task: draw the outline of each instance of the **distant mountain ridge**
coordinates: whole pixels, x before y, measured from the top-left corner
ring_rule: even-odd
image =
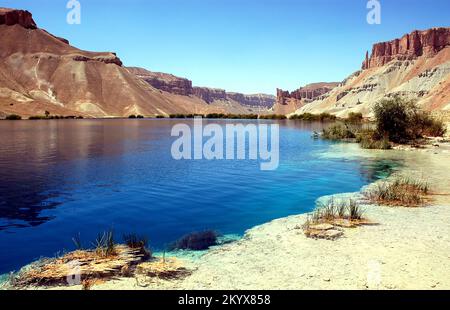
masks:
[[[128,70],[143,79],[153,87],[172,93],[187,96],[194,95],[209,104],[213,103],[216,101],[234,101],[245,107],[263,108],[270,109],[275,103],[276,97],[272,95],[262,94],[249,94],[251,95],[233,92],[228,92],[223,89],[193,86],[193,82],[185,78],[178,77],[171,74],[150,71],[142,68],[134,67],[128,67]]]

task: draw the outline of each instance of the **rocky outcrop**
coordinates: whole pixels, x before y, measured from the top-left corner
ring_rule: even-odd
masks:
[[[83,55],[77,55],[73,57],[73,60],[76,61],[86,62],[91,61],[96,61],[101,62],[107,64],[114,64],[120,66],[122,66],[122,61],[117,56],[115,53],[111,53],[108,55],[104,55],[92,57],[88,57]]]
[[[439,52],[450,45],[450,28],[434,28],[424,31],[415,31],[400,38],[387,42],[378,43],[374,45],[370,57],[368,51],[362,66],[363,70],[375,67],[380,67],[394,60],[413,60],[422,57],[430,58],[435,56]]]
[[[292,99],[310,101],[317,100],[322,96],[330,92],[334,88],[340,84],[336,82],[332,82],[330,83],[316,83],[307,85],[296,90],[292,92],[281,90],[283,89],[277,89],[277,103],[281,105],[285,105],[288,99]]]
[[[19,10],[3,8],[0,8],[0,25],[5,25],[10,26],[15,25],[19,25],[25,28],[30,29],[36,29],[37,27],[36,23],[34,21],[30,12],[23,10]]]
[[[193,90],[192,83],[189,79],[182,78],[169,74],[157,72],[152,72],[142,68],[133,67],[129,67],[128,70],[132,73],[144,80],[149,84],[154,87],[161,90],[171,93],[186,96],[193,95]]]

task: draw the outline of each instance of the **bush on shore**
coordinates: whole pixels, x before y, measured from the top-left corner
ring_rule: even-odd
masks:
[[[395,143],[407,143],[427,135],[432,136],[441,136],[445,134],[446,130],[443,122],[432,117],[430,113],[420,110],[414,101],[404,99],[396,95],[395,97],[382,100],[375,105],[374,111],[376,122],[376,127],[379,134],[386,137],[391,141]]]
[[[272,120],[283,120],[288,118],[284,115],[274,114],[270,114],[272,115],[263,115],[259,116],[259,119]]]
[[[67,119],[84,119],[84,117],[82,116],[69,116],[51,115],[34,115],[36,116],[31,116],[27,119],[32,120],[50,120]]]
[[[346,121],[350,123],[361,123],[363,121],[363,117],[362,113],[350,112],[347,117]]]
[[[316,114],[308,113],[305,113],[301,114],[297,114],[293,115],[288,119],[295,120],[311,121],[324,122],[329,122],[336,121],[338,118],[334,115],[327,113]]]
[[[353,139],[356,137],[353,131],[349,129],[349,126],[345,124],[339,123],[333,125],[326,129],[323,129],[322,136],[324,139],[336,141],[338,140]]]
[[[356,142],[359,143],[362,148],[367,149],[380,149],[384,150],[391,149],[392,147],[387,137],[384,137],[380,136],[376,130],[368,128],[361,128],[356,134]]]
[[[375,129],[369,128],[351,128],[349,124],[361,123],[362,119],[361,113],[350,113],[348,118],[345,121],[345,125],[337,124],[323,131],[322,138],[332,140],[343,140],[354,139],[362,148],[369,149],[390,149],[393,143],[406,144],[417,140],[426,136],[443,136],[446,132],[446,128],[444,122],[435,118],[428,112],[419,109],[414,101],[406,100],[398,96],[391,98],[382,100],[376,104],[374,108],[375,120]]]
[[[20,120],[23,118],[19,115],[15,114],[13,114],[6,116],[6,118],[4,119],[9,120]]]

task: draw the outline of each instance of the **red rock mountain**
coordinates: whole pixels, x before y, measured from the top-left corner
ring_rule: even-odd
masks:
[[[438,112],[443,115],[450,114],[450,28],[434,28],[422,31],[415,31],[400,38],[391,41],[374,44],[371,55],[367,53],[361,70],[354,73],[330,92],[299,108],[296,113],[303,113],[307,112],[314,113],[328,112],[341,116],[345,116],[350,112],[360,112],[367,116],[371,116],[373,105],[381,99],[399,95],[405,98],[414,100],[425,109]]]
[[[153,86],[130,69],[123,67],[122,62],[115,53],[106,52],[102,53],[84,51],[71,46],[67,40],[56,37],[37,27],[30,13],[26,11],[0,8],[0,118],[13,113],[26,117],[32,115],[42,115],[47,111],[54,115],[78,115],[90,117],[120,117],[132,114],[140,114],[148,116],[176,113],[225,113],[229,112],[226,106],[211,105],[197,97],[185,92],[191,86],[187,80],[179,82],[177,78],[172,78],[171,87],[165,89],[161,84],[159,89]],[[166,83],[168,76],[151,78],[155,81],[162,80]]]

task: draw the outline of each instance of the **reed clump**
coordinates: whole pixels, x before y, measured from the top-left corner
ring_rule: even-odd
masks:
[[[343,232],[341,228],[354,228],[363,225],[374,224],[363,217],[364,211],[355,200],[351,199],[338,201],[332,198],[324,202],[319,202],[314,212],[308,216],[307,220],[302,228],[306,236],[311,238],[326,239],[334,240],[342,236]]]
[[[426,202],[430,193],[429,185],[428,182],[410,177],[397,177],[392,181],[380,182],[364,192],[365,197],[370,201],[374,203],[390,206],[417,207],[423,206]]]
[[[18,273],[9,276],[9,286],[13,288],[21,288],[41,286],[55,286],[82,285],[82,289],[89,289],[94,285],[119,277],[135,277],[139,274],[144,274],[148,277],[157,277],[165,279],[177,278],[188,275],[189,271],[185,268],[180,261],[169,258],[154,258],[148,247],[148,238],[133,234],[127,234],[123,236],[125,244],[116,244],[113,231],[109,230],[98,235],[93,245],[93,249],[82,249],[80,236],[72,238],[78,249],[55,258],[44,258],[21,269]]]

